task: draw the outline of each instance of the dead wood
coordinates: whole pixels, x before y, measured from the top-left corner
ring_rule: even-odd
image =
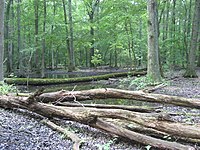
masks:
[[[42,120],[41,122],[45,124],[54,130],[55,130],[61,133],[65,136],[73,141],[73,150],[79,150],[80,144],[81,146],[82,141],[77,135],[69,131],[68,130],[61,127],[52,122],[53,121],[47,120]]]
[[[0,105],[1,107],[14,108],[24,108],[49,118],[56,117],[58,118],[67,119],[89,125],[96,128],[106,131],[110,133],[115,134],[128,139],[131,140],[147,145],[152,145],[150,146],[156,147],[160,149],[181,150],[187,150],[189,149],[194,150],[194,148],[190,146],[183,145],[175,142],[170,142],[154,138],[122,128],[118,126],[114,125],[112,125],[98,118],[100,117],[123,118],[127,119],[127,117],[131,117],[126,114],[123,116],[118,116],[119,114],[124,113],[125,109],[120,112],[119,111],[117,116],[116,111],[113,112],[109,111],[104,112],[104,111],[97,113],[97,110],[94,114],[94,109],[89,109],[81,108],[81,109],[76,107],[72,109],[72,108],[60,106],[55,106],[50,104],[46,104],[37,102],[30,103],[30,101],[25,100],[22,98],[15,97],[15,98],[10,99],[11,97],[2,96],[1,98],[0,96]],[[138,116],[136,115],[140,113],[135,113],[135,114],[131,116]]]
[[[167,133],[163,132],[150,128],[146,128],[146,127],[135,124],[128,124],[130,125],[126,125],[126,128],[132,131],[141,133],[142,134],[143,134],[157,138],[164,139],[172,139],[176,141],[184,142],[185,143],[189,142],[195,144],[200,143],[200,139],[194,139],[185,137],[181,137],[173,136]]]
[[[200,128],[194,126],[182,124],[181,123],[171,122],[160,120],[158,119],[160,115],[158,114],[139,113],[135,112],[131,112],[126,110],[124,110],[110,109],[112,110],[104,109],[85,108],[81,107],[73,107],[55,106],[50,104],[38,103],[29,103],[25,100],[17,98],[14,98],[10,99],[4,96],[3,100],[1,96],[0,102],[0,106],[5,107],[24,108],[42,115],[48,117],[53,117],[64,118],[69,119],[73,121],[77,121],[85,124],[89,124],[94,118],[101,117],[107,118],[122,119],[131,121],[149,128],[151,128],[174,135],[179,136],[200,139]]]
[[[137,106],[133,106],[119,105],[115,105],[99,104],[87,104],[75,103],[63,102],[61,103],[62,102],[55,104],[59,106],[74,107],[87,107],[96,108],[111,109],[119,109],[132,111],[144,113],[158,112],[160,107],[149,107]]]
[[[151,93],[157,90],[167,86],[167,85],[163,83],[155,86],[153,86],[147,87],[142,90],[142,91],[147,93]]]
[[[195,150],[195,148],[190,146],[183,145],[175,142],[163,141],[165,140],[158,139],[148,136],[135,132],[128,130],[124,128],[122,128],[118,126],[108,123],[97,118],[95,122],[91,124],[91,126],[105,131],[113,134],[118,135],[127,139],[127,138],[134,141],[147,145],[150,145],[154,147],[159,149],[172,150]]]
[[[145,93],[141,91],[132,91],[116,89],[108,88],[104,88],[106,89],[96,89],[80,91],[70,91],[72,92],[66,91],[62,91],[49,93],[45,93],[40,95],[38,101],[41,101],[46,103],[48,102],[52,102],[57,103],[55,102],[74,101],[80,101],[98,99],[106,99],[110,98],[117,99],[125,99],[134,100],[157,103],[168,104],[174,104],[172,105],[187,107],[200,109],[200,101],[199,99],[187,98],[182,97],[174,96],[159,94]]]

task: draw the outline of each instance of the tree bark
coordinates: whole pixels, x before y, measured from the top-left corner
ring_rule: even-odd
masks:
[[[67,14],[66,5],[65,0],[62,0],[63,9],[64,17],[65,28],[66,34],[66,44],[67,52],[68,60],[67,58],[68,62],[67,61],[68,65],[70,62],[70,46],[69,33],[68,29]],[[67,63],[65,66],[66,68]],[[69,67],[69,65],[67,66]]]
[[[158,45],[159,47],[158,40],[158,23],[157,6],[157,2],[154,0],[148,0],[147,3],[148,22],[148,59],[147,76],[154,82],[160,82],[161,80],[161,75],[159,63],[159,51]]]
[[[41,77],[44,78],[45,76],[45,58],[46,44],[46,13],[47,9],[46,6],[47,8],[46,4],[46,0],[43,0],[43,6],[44,4],[43,8],[43,12],[44,10],[43,15],[44,19],[43,24],[43,32],[42,47],[42,56],[41,71]]]
[[[74,39],[73,34],[73,27],[72,12],[72,4],[71,0],[68,0],[68,4],[69,8],[68,6],[69,12],[68,10],[69,20],[69,45],[70,43],[69,48],[70,48],[68,53],[69,57],[69,60],[68,71],[71,72],[75,70],[75,61],[74,54],[74,50],[73,39],[74,41],[73,37]]]
[[[190,48],[189,53],[187,66],[186,71],[184,75],[184,77],[193,78],[194,78],[198,77],[195,70],[195,59],[197,47],[198,38],[198,34],[200,26],[200,1],[198,0],[196,0],[195,3],[195,9],[193,17],[192,32],[190,44]]]
[[[40,62],[39,59],[40,61],[39,52],[39,36],[38,38],[39,32],[39,2],[38,0],[34,0],[34,9],[35,19],[34,17],[35,21],[35,38],[34,36],[35,42],[35,46],[34,44],[35,48],[35,53],[34,66],[33,66],[39,74],[40,70],[39,66]]]
[[[4,50],[4,14],[5,0],[0,0],[0,85],[2,81],[3,83],[4,76],[3,71],[4,73],[3,66]]]
[[[171,104],[176,106],[180,106],[194,108],[200,109],[200,100],[198,99],[180,97],[176,96],[172,96],[160,94],[145,93],[141,91],[131,91],[116,89],[108,88],[104,88],[106,89],[96,89],[80,91],[62,91],[49,93],[45,93],[39,96],[39,101],[45,102],[45,103],[49,102],[53,102],[76,101],[80,101],[98,99],[106,99],[110,98],[117,99],[126,99],[149,102],[167,104]]]

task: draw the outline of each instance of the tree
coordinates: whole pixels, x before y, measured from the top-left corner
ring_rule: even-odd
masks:
[[[43,37],[44,35],[42,42],[42,57],[41,72],[41,77],[44,78],[45,76],[45,57],[46,43],[46,34],[45,36],[46,32],[46,16],[47,12],[45,11],[47,11],[46,4],[46,0],[43,0],[44,8],[44,12],[43,17],[44,15],[43,28],[43,35],[44,33]]]
[[[89,61],[90,63],[90,67],[94,67],[94,64],[90,61],[92,60],[92,56],[94,56],[95,46],[94,48],[95,42],[94,38],[95,32],[94,25],[95,13],[97,9],[98,5],[100,1],[98,0],[84,0],[84,1],[87,11],[89,17],[90,27],[91,42],[90,53]]]
[[[195,9],[193,17],[192,32],[190,43],[190,47],[189,51],[188,60],[186,71],[184,75],[184,77],[194,78],[198,77],[195,70],[195,58],[196,54],[195,54],[197,49],[198,35],[199,30],[200,26],[200,1],[198,0],[196,0],[195,3]]]
[[[0,0],[0,82],[2,82],[4,77],[3,70],[3,64],[4,48],[4,12],[5,2],[4,0]]]
[[[74,52],[73,36],[73,27],[72,12],[72,4],[71,0],[68,0],[68,7],[69,23],[69,50],[68,54],[69,60],[68,71],[70,72],[74,70],[75,69],[75,65]]]
[[[157,4],[156,0],[148,0],[147,3],[148,22],[148,59],[147,76],[155,82],[160,82],[161,80],[161,75],[159,63],[159,59],[158,46],[159,46],[158,41],[158,21],[157,8]]]

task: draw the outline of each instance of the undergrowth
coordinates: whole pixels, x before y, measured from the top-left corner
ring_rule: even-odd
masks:
[[[1,84],[0,85],[0,95],[5,95],[9,93],[17,93],[18,91],[16,87],[12,85],[9,85],[5,83]]]
[[[167,83],[163,78],[161,82],[155,82],[150,78],[146,76],[142,76],[144,77],[140,77],[135,79],[131,81],[129,87],[131,87],[135,86],[136,88],[136,90],[140,90],[143,89],[148,86],[155,86],[162,83],[168,84]]]

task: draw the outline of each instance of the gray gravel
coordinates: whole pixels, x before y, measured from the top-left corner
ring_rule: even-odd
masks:
[[[46,126],[40,123],[40,118],[30,117],[34,114],[21,110],[15,110],[15,111],[0,109],[0,150],[71,150],[73,144],[70,140],[64,139],[62,134],[57,133]],[[73,122],[69,121],[62,121],[61,125],[67,129],[77,134],[84,142],[81,147],[82,150],[99,150],[103,147],[112,150],[136,150],[141,149],[136,144],[132,143],[132,144],[113,137],[88,126]]]

